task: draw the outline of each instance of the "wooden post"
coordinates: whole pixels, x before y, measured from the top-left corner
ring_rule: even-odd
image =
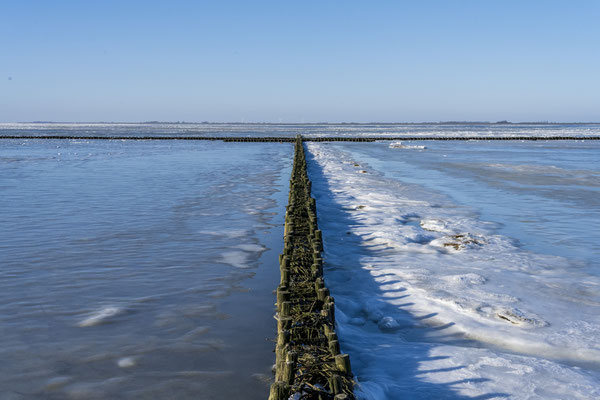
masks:
[[[314,286],[315,284],[315,290],[317,291],[322,288],[324,287],[324,280],[321,278],[317,278],[315,281]]]
[[[296,366],[297,362],[297,353],[292,351],[287,353],[286,362],[284,366],[283,381],[289,384],[293,384],[295,373]]]
[[[280,308],[282,303],[286,301],[289,301],[290,295],[290,293],[285,286],[279,286],[277,290],[277,302],[278,308]]]
[[[335,308],[334,303],[330,302],[325,302],[324,307],[328,312],[331,320],[333,323],[335,320]]]
[[[277,327],[278,331],[286,330],[290,329],[291,325],[292,319],[291,317],[285,317],[280,315],[277,320]]]
[[[282,382],[276,382],[271,385],[270,390],[270,394],[268,400],[286,400],[289,396],[290,388],[288,383]]]
[[[313,252],[313,262],[316,263],[322,263],[321,253],[319,252]]]
[[[278,339],[277,344],[278,345],[282,347],[289,343],[290,335],[289,331],[280,331],[278,335]]]
[[[287,286],[289,282],[290,270],[288,269],[281,269],[281,276],[280,285],[284,285]]]
[[[291,313],[291,304],[289,301],[285,301],[281,303],[281,307],[280,316],[285,317],[289,317]]]
[[[334,400],[350,400],[351,398],[350,396],[344,393],[339,394],[335,395]]]
[[[329,289],[328,289],[324,287],[322,288],[320,288],[317,292],[318,298],[320,301],[324,301],[327,296],[328,298],[329,294]]]
[[[321,265],[317,263],[313,263],[311,267],[312,276],[316,279],[322,277],[323,273],[322,269],[322,265]]]
[[[334,395],[339,393],[342,392],[342,381],[340,376],[336,374],[334,374],[328,379],[329,387],[330,385],[330,390]]]
[[[276,356],[276,381],[280,380],[282,380],[278,377],[281,372],[281,363],[286,360],[287,354],[289,349],[289,345],[285,344],[287,345],[279,346],[281,345],[276,345],[276,350],[275,348]]]
[[[334,356],[340,354],[340,348],[338,340],[331,340],[330,342],[329,340],[328,346],[330,353]]]
[[[337,368],[342,372],[348,375],[352,375],[350,361],[348,354],[340,354],[335,356],[335,360]]]
[[[289,267],[289,261],[290,261],[288,256],[282,255],[284,256],[280,256],[280,269],[290,268]]]
[[[318,241],[322,241],[322,234],[321,230],[316,230],[315,233],[315,237]]]

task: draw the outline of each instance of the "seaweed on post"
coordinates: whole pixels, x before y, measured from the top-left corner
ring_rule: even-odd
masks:
[[[348,354],[341,354],[337,335],[335,331],[335,303],[324,283],[322,254],[323,248],[322,235],[317,225],[317,211],[315,199],[311,197],[311,183],[308,177],[302,137],[298,136],[296,140],[288,206],[285,219],[284,240],[284,250],[279,259],[281,275],[280,285],[277,289],[277,307],[278,331],[277,335],[275,383],[271,387],[269,400],[283,400],[295,395],[297,399],[316,400],[354,399],[353,390],[354,383]]]

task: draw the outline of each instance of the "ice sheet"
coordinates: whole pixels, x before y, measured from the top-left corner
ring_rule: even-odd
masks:
[[[532,252],[519,247],[513,238],[498,234],[498,225],[480,219],[476,213],[425,187],[388,178],[339,146],[309,143],[309,172],[318,206],[319,225],[323,231],[326,267],[325,276],[336,302],[339,327],[343,350],[349,352],[360,384],[359,391],[366,399],[435,398],[499,398],[590,399],[600,395],[600,282],[597,277],[577,268],[565,257]]]
[[[503,137],[528,136],[600,136],[600,124],[462,124],[458,123],[452,124],[384,124],[380,123],[360,124],[286,124],[186,123],[0,123],[0,135],[62,135],[85,136],[146,136],[161,135],[184,136],[288,136],[292,137],[298,134],[309,136],[348,136],[409,137],[479,136],[499,136]]]

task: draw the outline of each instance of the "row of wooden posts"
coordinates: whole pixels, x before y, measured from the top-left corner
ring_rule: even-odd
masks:
[[[600,136],[551,136],[547,137],[541,136],[499,136],[495,137],[479,136],[449,136],[445,137],[425,136],[400,136],[396,137],[386,136],[379,137],[373,136],[361,136],[357,137],[343,136],[336,137],[315,136],[311,137],[303,137],[303,141],[308,142],[364,142],[387,141],[541,141],[548,140],[552,141],[561,140],[600,140]],[[294,142],[295,139],[288,137],[228,137],[230,138],[210,139],[211,140],[222,140],[226,142]]]
[[[323,249],[322,232],[318,229],[315,199],[311,197],[311,182],[308,178],[302,138],[298,136],[295,143],[295,153],[290,188],[289,201],[285,218],[284,239],[284,249],[280,259],[281,280],[277,290],[277,334],[275,380],[270,389],[269,400],[283,400],[295,395],[299,398],[309,400],[334,400],[354,399],[353,388],[354,383],[348,354],[340,354],[340,347],[335,327],[335,302],[324,282],[322,253]]]

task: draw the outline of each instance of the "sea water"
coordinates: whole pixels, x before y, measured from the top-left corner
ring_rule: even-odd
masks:
[[[1,140],[0,145],[0,332],[3,338],[0,390],[1,398],[265,398],[272,375],[274,325],[272,289],[278,284],[277,254],[281,251],[283,207],[287,201],[292,145],[255,143],[50,140]],[[509,142],[407,142],[393,149],[388,143],[308,144],[309,171],[325,241],[325,278],[336,299],[338,326],[344,352],[349,352],[358,381],[357,394],[366,399],[422,398],[474,398],[599,398],[599,359],[598,204],[598,145],[593,142]],[[600,125],[420,125],[104,124],[0,124],[1,135],[144,136],[294,136],[298,133],[317,136],[599,136]]]
[[[0,399],[42,398],[59,399],[177,398],[181,399],[264,398],[270,381],[276,323],[273,317],[273,290],[279,281],[277,259],[282,247],[282,223],[293,149],[290,144],[250,144],[211,142],[158,142],[51,140],[5,140],[0,143],[0,353]]]
[[[594,142],[482,142],[427,142],[392,146],[385,142],[370,144],[308,144],[309,170],[319,210],[319,223],[323,231],[326,263],[324,273],[336,301],[338,321],[343,350],[350,354],[359,383],[358,392],[366,399],[423,398],[488,398],[591,399],[600,396],[600,266],[598,262],[600,235],[600,145]]]

